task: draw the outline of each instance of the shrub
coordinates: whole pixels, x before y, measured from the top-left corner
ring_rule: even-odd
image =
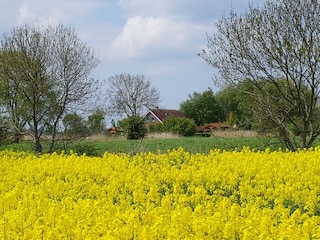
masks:
[[[196,130],[196,125],[193,119],[177,117],[170,116],[164,120],[163,123],[163,127],[162,127],[164,131],[172,132],[180,135],[187,136],[192,136],[195,134]]]
[[[123,128],[125,133],[127,133],[127,139],[140,139],[144,137],[146,133],[146,130],[143,117],[138,116],[131,116],[119,122],[119,126]]]

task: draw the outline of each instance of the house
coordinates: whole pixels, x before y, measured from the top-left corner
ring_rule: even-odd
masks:
[[[170,116],[177,117],[184,117],[186,116],[177,110],[171,109],[164,109],[156,108],[154,109],[149,109],[147,113],[144,116],[144,120],[147,128],[151,125],[157,124],[159,123],[163,123],[163,122],[166,118]]]
[[[210,123],[203,126],[204,129],[206,130],[210,130],[223,129],[221,130],[229,129],[231,126],[227,124],[218,122],[212,122],[214,123]]]
[[[120,127],[121,128],[117,127],[111,127],[106,130],[107,135],[114,135],[118,133],[121,133],[119,134],[123,133],[123,129]]]
[[[197,127],[197,130],[198,134],[202,134],[206,136],[210,136],[211,133],[215,130],[225,130],[231,128],[231,126],[227,124],[218,122],[214,122],[212,123],[206,124],[202,126]]]

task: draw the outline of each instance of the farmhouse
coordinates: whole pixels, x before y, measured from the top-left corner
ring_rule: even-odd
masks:
[[[119,127],[111,127],[107,129],[106,130],[107,135],[114,135],[118,133],[121,133],[119,134],[123,133],[123,128]]]
[[[231,126],[227,124],[218,122],[212,122],[214,123],[205,124],[204,126],[200,126],[200,130],[202,130],[204,132],[209,132],[213,130],[221,129],[223,130],[231,128]]]
[[[206,124],[202,126],[198,126],[197,129],[197,134],[205,136],[209,136],[214,132],[212,131],[221,130],[225,130],[231,128],[231,126],[227,124],[218,122],[214,122],[212,123]]]
[[[156,108],[154,109],[149,109],[147,112],[144,116],[144,120],[147,128],[149,128],[150,125],[158,124],[159,123],[163,123],[163,122],[166,118],[170,116],[179,117],[184,117],[186,116],[177,110],[171,109],[164,109]]]

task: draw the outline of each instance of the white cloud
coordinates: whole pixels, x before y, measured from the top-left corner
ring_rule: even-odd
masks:
[[[107,4],[101,1],[71,0],[66,1],[62,0],[48,0],[44,1],[40,0],[26,0],[21,3],[16,13],[16,24],[20,24],[31,23],[37,20],[43,22],[50,22],[51,24],[55,24],[63,22],[68,22],[74,19],[78,20],[80,17],[84,18],[88,15],[94,10],[101,6]]]
[[[133,58],[146,56],[156,52],[161,53],[164,51],[178,51],[186,46],[192,37],[193,34],[201,29],[203,30],[203,27],[198,26],[183,22],[177,22],[161,17],[146,17],[136,16],[128,19],[121,33],[115,38],[111,44],[111,51],[110,58]]]
[[[102,63],[98,70],[97,76],[106,78],[111,75],[123,72],[131,73],[144,74],[151,79],[155,86],[159,86],[164,95],[166,107],[173,107],[189,93],[207,88],[211,83],[211,68],[196,55],[204,47],[207,41],[205,34],[213,31],[213,23],[232,8],[243,11],[247,7],[249,2],[262,2],[266,0],[1,0],[2,10],[0,16],[0,32],[8,31],[13,26],[24,24],[31,24],[38,20],[43,24],[50,24],[54,25],[58,23],[68,24],[76,28],[80,38],[99,52],[102,59]]]
[[[35,2],[37,3],[33,3],[26,1],[20,5],[20,6],[17,12],[16,19],[17,17],[17,23],[18,25],[27,23],[31,23],[35,21],[35,20],[42,21],[50,22],[50,23],[54,24],[61,21],[66,21],[68,18],[67,14],[63,12],[63,10],[53,4],[53,2],[47,1],[49,2],[39,1]]]

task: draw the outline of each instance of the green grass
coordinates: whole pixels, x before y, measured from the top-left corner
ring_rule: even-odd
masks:
[[[117,153],[121,152],[130,153],[143,151],[146,152],[165,152],[169,150],[176,149],[182,147],[187,151],[191,153],[208,153],[212,149],[233,150],[237,149],[239,150],[246,146],[256,150],[263,150],[268,147],[275,150],[279,148],[279,145],[275,144],[275,139],[269,139],[268,143],[264,139],[256,137],[235,137],[231,138],[215,137],[185,137],[187,138],[167,139],[145,139],[141,142],[138,140],[118,140],[98,141],[94,142],[98,154],[103,154],[105,151]]]
[[[277,150],[281,146],[275,138],[247,137],[198,137],[173,138],[167,139],[143,139],[142,141],[138,140],[115,139],[97,140],[84,140],[73,143],[68,150],[72,150],[80,154],[86,153],[87,155],[96,156],[100,156],[107,151],[113,153],[126,153],[130,154],[138,152],[152,152],[156,153],[161,152],[166,152],[169,150],[176,149],[182,146],[187,151],[191,153],[209,153],[210,149],[233,150],[240,150],[245,146],[255,150],[262,150],[269,148],[272,150]],[[21,151],[32,152],[32,145],[31,141],[23,141],[19,144],[13,144],[0,146],[0,150],[7,149],[11,149],[15,151]]]
[[[30,141],[21,141],[21,143],[17,143],[2,145],[0,146],[0,150],[10,149],[16,151],[32,152],[32,142]]]

